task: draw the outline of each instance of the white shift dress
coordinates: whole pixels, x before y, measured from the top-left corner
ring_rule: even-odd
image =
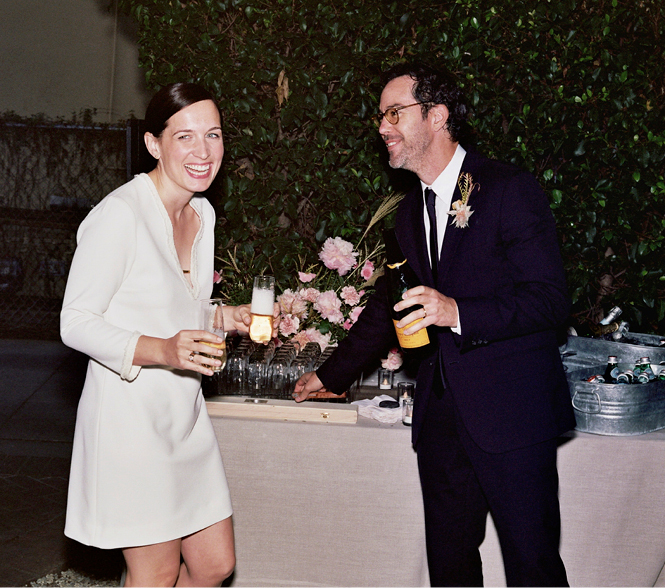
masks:
[[[226,518],[233,514],[219,447],[204,403],[198,374],[160,366],[139,367],[131,365],[139,335],[169,338],[184,329],[197,329],[197,301],[211,296],[214,260],[214,210],[204,197],[194,196],[190,204],[200,217],[200,228],[192,248],[191,273],[192,287],[183,275],[174,244],[172,224],[151,179],[143,173],[104,198],[82,222],[77,235],[78,246],[72,262],[61,315],[61,336],[65,344],[91,357],[77,414],[69,487],[65,534],[82,543],[105,549],[153,544],[186,536]]]

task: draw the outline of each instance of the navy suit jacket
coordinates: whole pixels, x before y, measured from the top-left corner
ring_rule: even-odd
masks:
[[[434,284],[424,234],[423,199],[420,184],[405,197],[397,210],[395,231],[399,244],[422,284],[433,288],[457,301],[462,335],[455,335],[449,328],[429,327],[430,345],[418,368],[413,424],[413,440],[416,445],[437,369],[441,371],[441,380],[452,395],[463,422],[474,441],[485,451],[498,453],[531,445],[553,438],[575,426],[569,391],[558,350],[556,330],[568,317],[569,301],[553,216],[546,197],[534,177],[513,166],[491,160],[468,150],[461,171],[471,173],[475,184],[468,203],[473,211],[466,228],[457,228],[450,218],[443,242],[438,270],[438,283]],[[384,278],[380,280],[359,319],[328,361],[316,373],[327,388],[339,393],[348,388],[359,375],[396,343]],[[458,186],[452,201],[462,198]]]

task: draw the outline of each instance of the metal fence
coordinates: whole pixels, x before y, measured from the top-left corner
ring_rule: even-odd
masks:
[[[59,316],[66,280],[75,246],[76,229],[88,211],[107,194],[125,182],[133,174],[131,141],[136,138],[137,125],[119,126],[105,126],[16,121],[0,118],[0,338],[26,338],[59,339]]]

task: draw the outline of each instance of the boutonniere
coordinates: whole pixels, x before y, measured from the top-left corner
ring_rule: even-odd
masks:
[[[462,199],[455,201],[452,205],[452,210],[448,211],[448,214],[453,217],[453,222],[457,228],[464,228],[468,226],[470,216],[473,214],[473,210],[469,207],[468,202],[471,193],[476,187],[480,190],[480,184],[473,184],[472,175],[468,172],[463,172],[458,179],[458,186],[462,195]]]

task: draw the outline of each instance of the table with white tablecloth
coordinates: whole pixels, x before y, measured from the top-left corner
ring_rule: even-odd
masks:
[[[422,502],[415,455],[410,442],[410,429],[401,424],[387,425],[359,417],[357,424],[313,423],[213,416],[213,424],[221,448],[233,502],[237,562],[233,586],[428,586]],[[562,535],[561,551],[572,586],[665,586],[665,490],[665,430],[635,437],[609,437],[573,432],[561,438],[559,459]],[[482,551],[485,585],[506,586],[498,542],[490,519]]]

